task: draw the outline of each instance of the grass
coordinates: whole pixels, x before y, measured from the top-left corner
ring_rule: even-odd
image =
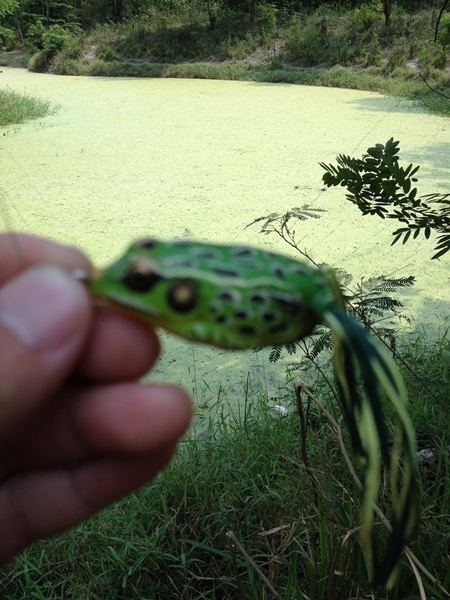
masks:
[[[12,90],[6,89],[0,89],[0,127],[4,127],[13,124],[19,124],[31,119],[36,119],[53,114],[58,110],[58,106],[52,106],[50,102],[27,94],[20,94]]]
[[[0,595],[3,600],[22,598],[104,600],[106,595],[117,600],[146,599],[221,599],[302,598],[314,600],[353,598],[394,600],[420,598],[418,583],[405,556],[392,591],[370,590],[357,534],[361,499],[345,462],[336,434],[319,405],[304,400],[303,406],[308,426],[303,438],[291,384],[284,391],[290,415],[283,417],[271,409],[263,393],[241,406],[239,415],[223,411],[222,398],[217,401],[210,422],[204,425],[203,436],[184,439],[176,459],[156,481],[67,534],[36,544],[4,568],[0,584]],[[449,424],[450,420],[448,404],[449,386],[450,341],[444,334],[435,342],[421,334],[402,341],[402,354],[428,387],[428,391],[406,369],[405,376],[411,399],[413,417],[419,432],[419,442],[434,451],[434,461],[421,464],[422,514],[418,539],[411,545],[411,551],[430,573],[429,577],[418,568],[426,597],[437,599],[449,598],[448,552],[450,500]],[[323,384],[318,384],[313,393],[331,410],[331,422],[340,415]]]
[[[22,50],[17,50],[15,51],[0,51],[0,65],[2,66],[14,68],[27,68],[27,58],[26,53]]]

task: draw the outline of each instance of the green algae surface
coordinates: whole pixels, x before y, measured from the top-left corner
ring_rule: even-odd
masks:
[[[31,232],[81,247],[99,267],[113,260],[134,240],[141,237],[192,238],[213,242],[251,244],[287,254],[290,250],[276,235],[262,236],[256,226],[245,229],[245,225],[260,216],[306,204],[327,210],[320,219],[297,224],[296,236],[317,261],[346,269],[356,277],[416,275],[417,284],[400,295],[407,314],[431,329],[450,315],[448,289],[450,273],[448,258],[431,262],[433,243],[423,240],[390,246],[397,223],[364,216],[344,199],[344,190],[322,188],[320,162],[332,163],[339,152],[360,157],[369,146],[393,137],[400,140],[402,162],[420,164],[418,193],[449,192],[450,120],[418,111],[413,103],[361,91],[228,81],[64,77],[3,68],[0,85],[41,97],[61,106],[57,115],[0,131],[0,193],[7,220],[2,227]],[[196,397],[199,403],[225,395],[236,401],[244,397],[248,373],[250,389],[264,388],[277,404],[283,394],[285,363],[268,365],[267,353],[229,352],[191,344],[162,333],[164,353],[150,378],[183,383]]]

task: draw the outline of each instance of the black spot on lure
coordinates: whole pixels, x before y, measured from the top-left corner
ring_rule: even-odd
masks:
[[[418,491],[416,473],[416,451],[414,430],[408,413],[406,395],[401,377],[389,354],[375,342],[365,330],[352,320],[345,310],[340,291],[333,275],[287,257],[248,247],[220,246],[188,241],[165,242],[154,240],[141,240],[132,245],[124,256],[90,281],[91,290],[94,295],[123,310],[186,339],[228,349],[241,349],[282,344],[299,340],[309,335],[318,323],[327,323],[334,335],[334,370],[342,401],[343,413],[351,435],[353,446],[364,471],[364,494],[362,510],[361,538],[370,577],[375,584],[383,584],[388,581],[405,545],[414,537],[418,511]],[[387,549],[380,558],[377,546],[374,524],[374,505],[378,498],[380,478],[384,471],[388,479],[391,502],[391,532]],[[388,443],[389,436],[383,414],[384,396],[389,398],[396,412],[398,424],[392,448]],[[364,398],[358,393],[361,379],[365,392]]]

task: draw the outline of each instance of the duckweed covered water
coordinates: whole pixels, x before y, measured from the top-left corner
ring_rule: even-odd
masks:
[[[14,228],[79,246],[101,267],[117,257],[130,242],[138,237],[195,238],[213,242],[250,244],[289,254],[289,248],[276,236],[261,236],[257,227],[244,226],[260,216],[306,204],[329,210],[319,219],[297,224],[296,236],[317,261],[345,268],[356,277],[416,275],[417,285],[401,294],[407,313],[432,327],[450,314],[448,290],[450,267],[445,256],[441,262],[431,261],[433,245],[423,240],[390,247],[396,222],[364,217],[344,199],[344,190],[322,188],[320,162],[332,163],[339,152],[359,157],[370,146],[393,137],[401,141],[401,160],[419,165],[419,193],[449,192],[450,120],[418,112],[413,103],[360,91],[230,81],[62,77],[3,68],[0,85],[48,99],[62,108],[56,115],[23,125],[2,130],[0,145],[1,195]],[[284,380],[284,364],[268,365],[267,352],[257,354],[228,352],[190,344],[163,334],[164,353],[151,378],[179,382],[194,392],[200,404],[221,394],[234,401],[243,399],[248,372],[251,390],[262,386],[278,404]]]

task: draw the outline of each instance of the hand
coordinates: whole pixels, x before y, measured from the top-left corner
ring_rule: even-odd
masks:
[[[5,562],[32,542],[58,533],[74,525],[153,478],[169,462],[175,451],[177,442],[187,428],[191,417],[191,404],[185,393],[177,387],[165,385],[142,385],[135,381],[152,367],[159,353],[158,339],[151,328],[140,322],[93,305],[85,286],[69,274],[74,268],[91,269],[88,260],[77,250],[31,236],[18,236],[16,245],[8,235],[0,235],[0,406],[0,563]]]

